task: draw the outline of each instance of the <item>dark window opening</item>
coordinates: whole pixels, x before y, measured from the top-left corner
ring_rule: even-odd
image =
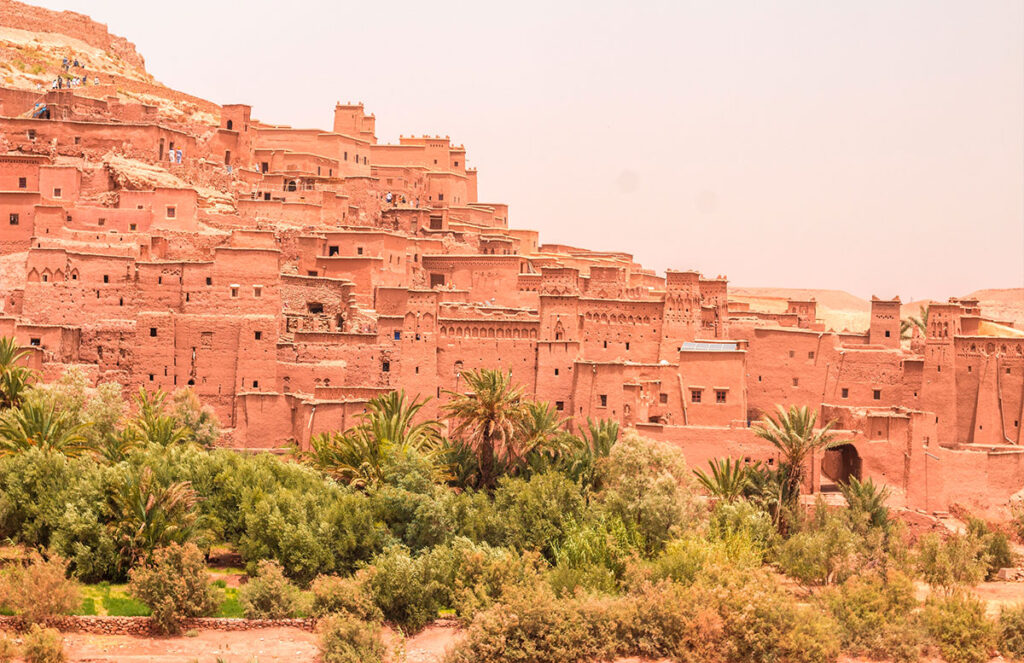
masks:
[[[207,286],[212,285],[212,278],[210,277],[206,277],[205,282]]]
[[[310,314],[322,314],[324,310],[324,307],[322,303],[313,302],[309,302],[307,305],[307,309]]]
[[[889,338],[891,337],[891,333],[890,330],[885,330],[884,334],[885,338]]]
[[[357,255],[363,255],[363,247],[357,247]]]
[[[564,402],[562,401],[556,401],[555,404],[556,411],[563,411],[564,409]]]
[[[382,362],[382,372],[390,372],[390,362],[386,360]]]
[[[401,332],[397,330],[395,331],[394,332],[394,340],[401,340]]]
[[[259,387],[259,384],[257,380],[253,380],[252,383],[252,388],[256,389],[257,388]]]
[[[702,398],[702,390],[691,390],[691,403],[700,403]]]
[[[269,163],[267,162],[261,162],[261,172],[266,174],[269,170]]]
[[[226,127],[228,130],[232,130],[233,128],[233,121],[229,119],[228,121],[227,119]]]
[[[847,388],[842,388],[841,393],[841,397],[845,399],[846,398],[848,398],[849,394],[849,389]]]
[[[18,187],[23,189],[28,187],[27,186],[27,178],[23,177],[19,177],[18,183]]]
[[[109,283],[109,275],[104,274],[103,277],[103,283]]]
[[[329,246],[328,249],[328,256],[335,256],[339,255],[340,250],[339,246]]]
[[[666,393],[660,393],[659,396],[659,402],[662,404],[667,404],[668,402],[668,394]]]
[[[723,390],[716,390],[715,394],[716,396],[716,403],[723,404],[727,402],[727,391]]]
[[[873,399],[876,400],[880,400],[881,398],[881,390],[875,389],[877,390],[873,390]]]
[[[554,370],[554,375],[557,376],[559,375],[559,370],[560,369],[556,368]]]
[[[155,327],[151,327],[150,330],[149,334],[152,338],[157,336],[157,328]]]
[[[262,331],[255,331],[254,334],[254,339],[258,341],[262,339]]]
[[[601,394],[600,396],[599,394],[600,402],[600,406],[603,407],[607,407],[607,395],[603,394]]]
[[[41,339],[39,338],[30,338],[30,346],[37,347],[41,345]]]
[[[9,216],[10,225],[19,225],[19,220],[20,218],[18,213],[11,213]]]

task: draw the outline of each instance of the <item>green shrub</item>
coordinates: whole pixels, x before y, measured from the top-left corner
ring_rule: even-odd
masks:
[[[11,568],[5,578],[2,593],[6,595],[6,604],[27,623],[41,623],[56,617],[71,614],[82,606],[78,583],[66,578],[67,562],[56,554],[47,560],[34,550],[29,556],[28,565],[16,565]]]
[[[348,615],[332,615],[320,621],[319,629],[321,656],[323,663],[381,663],[384,655],[384,648],[378,626],[360,621]]]
[[[467,622],[479,611],[487,608],[499,601],[513,588],[536,584],[542,581],[540,568],[545,564],[539,554],[531,552],[517,553],[504,548],[493,548],[486,544],[477,544],[461,537],[444,546],[438,546],[423,556],[422,563],[432,582],[432,586],[440,606],[452,609],[459,618]]]
[[[836,632],[836,623],[827,615],[810,607],[802,607],[795,611],[791,628],[785,634],[779,644],[779,660],[789,663],[832,663],[836,661],[840,652],[840,640]]]
[[[131,570],[129,590],[132,595],[147,604],[152,612],[152,617],[158,629],[165,633],[177,633],[180,629],[180,621],[184,618],[214,615],[218,603],[209,582],[202,552],[193,543],[182,545],[174,544],[154,551],[153,562]]]
[[[333,614],[348,615],[358,620],[372,622],[380,622],[384,615],[374,602],[372,592],[367,585],[367,573],[360,572],[355,575],[347,578],[336,576],[318,576],[311,585],[312,599],[311,611],[314,616],[321,617]]]
[[[780,546],[778,553],[778,563],[784,573],[808,585],[824,585],[842,582],[859,570],[859,539],[850,529],[844,519],[828,514],[822,524],[797,533]]]
[[[34,624],[25,637],[23,643],[23,657],[27,663],[64,663],[65,657],[63,638],[58,630],[51,628],[43,628]]]
[[[973,585],[981,581],[985,576],[988,565],[984,552],[984,543],[979,537],[956,534],[943,538],[936,534],[928,534],[919,541],[916,566],[923,580],[930,585],[949,592],[959,587]]]
[[[385,619],[409,632],[416,632],[436,618],[440,607],[438,586],[430,580],[428,570],[422,558],[412,557],[407,550],[397,546],[389,549],[374,559],[368,570],[368,586]]]
[[[984,603],[972,596],[962,592],[957,592],[946,596],[932,597],[926,602],[922,615],[922,622],[928,634],[936,645],[943,658],[951,663],[982,663],[989,659],[989,654],[995,643],[995,625],[986,617]]]
[[[1019,660],[1024,658],[1024,604],[1018,604],[1013,606],[1007,606],[1002,609],[998,623],[999,649],[1002,654]]]
[[[562,475],[554,472],[535,475],[529,479],[502,477],[494,495],[494,507],[502,516],[505,544],[517,550],[541,551],[549,559],[553,559],[553,547],[559,543],[570,524],[581,517],[584,505],[578,486]]]
[[[263,560],[258,564],[256,577],[249,580],[238,592],[238,598],[247,619],[279,619],[293,617],[298,610],[299,592],[285,577],[281,565],[272,560]]]
[[[920,633],[913,620],[912,612],[917,605],[913,584],[909,578],[895,572],[885,579],[874,575],[854,576],[841,585],[828,591],[824,596],[824,602],[841,626],[843,650],[851,654],[903,662],[918,660],[920,653]]]
[[[609,456],[598,461],[597,483],[602,487],[593,497],[597,512],[616,517],[637,532],[644,543],[644,554],[652,554],[660,551],[666,542],[678,534],[681,527],[692,520],[700,510],[694,496],[694,480],[680,451],[668,444],[642,438],[631,429],[612,448]]]

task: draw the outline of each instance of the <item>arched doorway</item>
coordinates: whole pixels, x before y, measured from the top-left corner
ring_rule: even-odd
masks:
[[[822,492],[837,491],[839,483],[847,483],[851,476],[861,480],[862,461],[854,445],[850,444],[843,444],[826,451],[823,455],[821,463],[821,488]]]

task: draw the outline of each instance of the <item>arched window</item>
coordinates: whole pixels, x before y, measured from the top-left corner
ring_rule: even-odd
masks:
[[[233,128],[233,121],[229,119],[228,121],[227,119],[226,127],[228,130],[232,130]]]

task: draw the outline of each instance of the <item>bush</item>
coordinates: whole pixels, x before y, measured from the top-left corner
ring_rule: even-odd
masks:
[[[984,604],[978,599],[965,593],[958,592],[947,596],[933,597],[928,600],[922,613],[922,622],[928,634],[937,646],[942,657],[951,663],[982,663],[989,660],[989,653],[995,643],[995,631],[993,623],[986,617]]]
[[[494,496],[494,505],[503,520],[506,545],[517,550],[541,551],[548,559],[552,559],[553,547],[559,543],[570,524],[581,516],[584,506],[583,499],[577,485],[556,471],[535,475],[529,479],[502,477]]]
[[[427,566],[421,558],[412,557],[404,548],[394,546],[376,558],[368,569],[368,586],[385,619],[407,631],[414,632],[418,631],[435,618],[440,607],[438,586],[430,578]]]
[[[0,633],[0,663],[10,663],[18,655],[18,649],[16,643],[12,638],[8,637],[6,633]]]
[[[311,585],[312,597],[311,613],[318,618],[333,614],[348,615],[360,621],[378,622],[383,619],[383,614],[374,602],[372,594],[367,585],[367,573],[360,572],[353,576],[346,578],[335,576],[318,576]]]
[[[678,529],[694,518],[699,509],[694,497],[693,480],[680,451],[665,443],[644,439],[632,430],[626,433],[612,449],[609,456],[598,462],[598,482],[603,488],[594,496],[597,510],[609,516],[615,516],[638,532],[644,544],[645,555],[659,552],[667,541],[678,533]]]
[[[808,585],[824,585],[842,582],[859,570],[859,540],[849,528],[844,520],[833,515],[826,515],[823,523],[810,529],[795,534],[780,547],[778,553],[778,563],[784,573]]]
[[[64,663],[65,658],[63,638],[58,630],[50,628],[42,628],[38,625],[33,625],[24,639],[23,646],[23,657],[27,663]]]
[[[1017,659],[1024,659],[1024,604],[1004,607],[1001,612],[998,624],[999,646],[1001,653]]]
[[[917,568],[923,580],[933,587],[940,588],[948,592],[958,587],[973,585],[981,581],[985,576],[987,569],[983,542],[977,537],[962,535],[951,535],[944,539],[936,534],[928,534],[920,539],[916,562]]]
[[[81,605],[78,583],[66,578],[67,562],[56,554],[46,561],[38,552],[33,551],[26,566],[13,566],[5,580],[3,591],[7,598],[6,604],[27,623],[41,623],[59,616],[73,614]]]
[[[150,607],[153,619],[158,629],[165,633],[177,633],[180,629],[180,622],[183,618],[213,615],[218,603],[210,585],[202,553],[193,543],[183,545],[175,544],[154,551],[153,562],[131,570],[129,592]]]
[[[285,578],[281,565],[274,561],[264,560],[259,563],[256,577],[250,580],[239,589],[238,597],[243,609],[245,617],[249,619],[279,619],[293,617],[298,609],[299,593],[296,587]]]
[[[886,579],[874,575],[855,576],[824,595],[825,604],[841,626],[843,647],[846,652],[878,659],[887,659],[899,662],[916,661],[920,655],[920,633],[913,621],[912,612],[917,605],[913,585],[909,578],[894,572]]]
[[[433,588],[440,606],[453,609],[459,618],[467,622],[479,611],[490,607],[514,588],[537,584],[542,581],[540,568],[545,564],[538,553],[516,553],[504,548],[493,548],[485,544],[476,544],[464,538],[457,538],[451,544],[437,547],[424,555],[424,570],[429,572]]]
[[[384,655],[384,649],[378,626],[360,621],[348,615],[333,615],[322,620],[319,625],[321,655],[323,663],[381,663]]]

